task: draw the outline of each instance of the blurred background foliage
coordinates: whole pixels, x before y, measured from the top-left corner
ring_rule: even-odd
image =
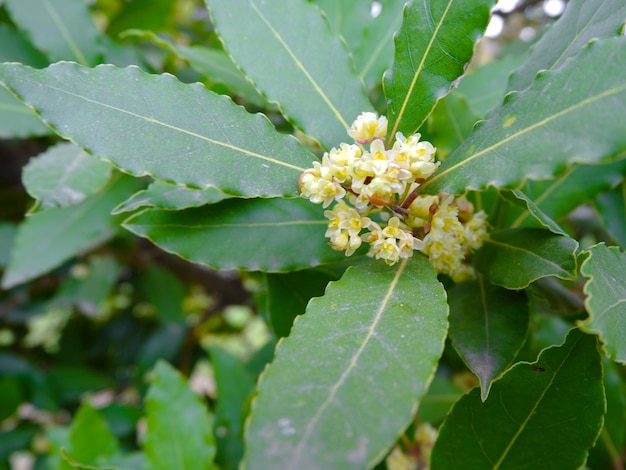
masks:
[[[338,278],[342,273],[301,272],[290,279],[257,273],[216,272],[169,254],[111,223],[105,233],[59,267],[33,281],[0,291],[0,469],[64,468],[58,453],[80,406],[87,401],[100,413],[125,452],[138,449],[143,427],[144,403],[150,372],[160,358],[168,361],[186,376],[190,385],[217,415],[214,425],[218,448],[217,462],[224,468],[235,468],[241,453],[241,421],[258,374],[271,359],[276,339],[287,334],[294,316],[303,312],[310,296],[322,294],[327,281]],[[274,105],[261,96],[232,63],[213,31],[203,0],[88,0],[90,23],[83,26],[93,29],[99,53],[85,60],[91,65],[108,62],[122,67],[133,63],[152,73],[170,72],[184,82],[201,82],[215,92],[229,95],[251,112],[265,112],[280,131],[294,132]],[[530,46],[565,9],[564,0],[498,1],[491,24],[457,93],[474,82],[490,86],[489,78],[505,77],[522,61]],[[35,199],[24,189],[21,172],[30,160],[60,140],[37,121],[21,136],[0,116],[0,270],[8,264],[17,227],[29,211],[38,210]],[[447,346],[442,366],[420,408],[419,421],[439,425],[452,403],[477,382],[451,347]],[[13,0],[0,1],[0,36],[6,48],[0,52],[1,61],[22,61],[39,68],[60,58],[42,48],[36,37],[30,37]],[[570,324],[556,316],[536,316],[534,329],[519,357],[533,360],[542,346],[560,343]],[[592,207],[586,206],[572,214],[570,227],[583,235],[587,245],[610,238]],[[284,323],[269,322],[265,306],[271,290],[284,304]],[[454,149],[454,140],[446,136],[433,136],[443,157]],[[582,312],[581,297],[568,292],[572,321]],[[384,112],[382,88],[378,85],[368,91],[374,103]],[[609,377],[619,400],[619,370],[609,364]],[[476,116],[484,116],[490,105],[478,102],[469,104]],[[371,3],[371,15],[378,15],[385,1]],[[30,51],[26,58],[12,53],[11,44],[21,51]],[[529,301],[544,306],[539,294]],[[406,434],[424,432],[417,426]],[[218,395],[220,388],[232,393]],[[223,371],[238,371],[234,376]]]

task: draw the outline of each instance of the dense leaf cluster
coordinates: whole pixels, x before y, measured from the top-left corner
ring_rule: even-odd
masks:
[[[31,468],[172,469],[224,469],[413,468],[620,468],[626,441],[626,211],[624,204],[626,165],[626,4],[621,0],[570,0],[564,14],[528,48],[520,42],[482,40],[494,4],[492,0],[333,1],[187,0],[3,0],[0,5],[0,136],[9,158],[34,155],[20,173],[26,196],[5,171],[0,228],[0,345],[0,469],[27,463]],[[356,254],[349,259],[327,245],[324,209],[299,197],[299,175],[347,139],[346,128],[363,111],[388,115],[388,136],[420,134],[436,148],[437,170],[420,184],[414,196],[427,199],[443,193],[464,198],[486,218],[491,233],[470,259],[476,276],[463,282],[441,273],[419,251],[388,265]]]

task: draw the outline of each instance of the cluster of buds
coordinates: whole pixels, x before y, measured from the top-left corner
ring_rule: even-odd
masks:
[[[360,115],[348,130],[348,135],[354,139],[354,144],[344,143],[324,154],[321,162],[313,162],[313,168],[306,170],[300,177],[299,184],[302,196],[326,208],[335,201],[337,205],[323,214],[330,220],[326,233],[331,247],[350,256],[365,242],[369,244],[368,255],[392,265],[402,258],[410,258],[416,249],[427,255],[439,273],[449,274],[457,282],[472,275],[471,267],[464,262],[470,251],[479,247],[486,236],[485,213],[474,213],[472,204],[463,197],[458,198],[443,194],[436,196],[419,194],[420,185],[435,172],[441,162],[435,162],[435,148],[428,141],[420,141],[420,133],[406,137],[400,132],[396,133],[393,146],[385,146],[387,120],[384,116],[378,117],[373,113],[367,112]]]

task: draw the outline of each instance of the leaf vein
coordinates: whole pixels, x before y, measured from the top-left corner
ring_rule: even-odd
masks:
[[[251,157],[263,160],[301,172],[305,171],[304,168],[269,157],[240,147],[205,136],[159,120],[151,117],[147,116],[109,104],[89,98],[85,96],[47,84],[41,85],[54,90],[77,98],[93,104],[99,106],[137,118],[153,124],[167,128],[191,136],[218,146],[224,147]]]
[[[333,104],[325,93],[310,74],[303,64],[292,50],[286,43],[282,37],[256,5],[253,0],[249,0],[249,3],[252,8],[259,17],[268,28],[280,44],[287,52],[297,66],[311,84],[314,89],[331,110],[333,114],[343,127],[348,128],[348,124],[339,111]]]
[[[626,90],[626,85],[612,88],[600,93],[587,98],[554,114],[543,119],[525,128],[518,131],[503,139],[468,157],[454,165],[440,172],[422,184],[421,188],[423,189],[447,174],[490,152],[511,141],[551,122],[578,109],[614,95],[622,92]]]
[[[321,405],[306,427],[302,436],[294,452],[294,456],[292,460],[289,468],[293,470],[297,468],[297,463],[306,443],[310,436],[316,424],[335,398],[338,390],[345,382],[349,374],[354,370],[361,355],[370,341],[375,336],[375,331],[390,300],[395,290],[401,276],[405,269],[408,259],[404,259],[399,266],[375,314],[372,322],[363,341],[353,356],[347,367],[337,381],[331,388],[327,398]]]

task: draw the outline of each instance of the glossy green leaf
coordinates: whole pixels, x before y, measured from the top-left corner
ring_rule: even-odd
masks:
[[[24,101],[33,107],[62,136],[70,138],[90,153],[110,161],[124,171],[138,176],[149,175],[159,179],[197,188],[217,187],[228,193],[246,197],[296,195],[299,174],[315,159],[293,137],[279,134],[263,115],[250,115],[226,97],[214,94],[199,84],[185,85],[169,75],[149,75],[134,67],[120,69],[107,65],[89,69],[70,63],[60,63],[43,70],[36,70],[14,64],[0,64],[0,79]]]
[[[149,185],[147,189],[137,192],[127,200],[114,209],[113,214],[117,214],[134,211],[138,209],[147,207],[168,210],[179,210],[192,207],[199,207],[208,204],[212,204],[230,197],[213,187],[209,187],[203,190],[194,189],[181,186],[177,186],[165,183],[161,181],[155,181]]]
[[[99,63],[102,53],[98,31],[92,18],[87,4],[82,0],[6,0],[6,6],[12,19],[30,38],[33,44],[47,55],[51,61],[72,60],[86,66],[92,66]]]
[[[467,2],[456,0],[414,0],[405,7],[403,22],[399,32],[395,37],[395,51],[393,67],[384,79],[385,94],[388,102],[389,135],[394,136],[398,131],[408,135],[415,133],[426,121],[436,104],[449,90],[454,80],[461,76],[466,65],[472,57],[475,44],[486,28],[489,17],[490,8],[494,2],[490,0],[474,0]]]
[[[605,403],[602,381],[602,367],[595,337],[581,334],[577,329],[570,333],[562,346],[544,349],[535,363],[518,363],[493,385],[489,398],[483,403],[480,398],[480,392],[477,387],[457,402],[441,428],[431,456],[431,467],[448,469],[463,468],[481,469],[548,468],[555,470],[581,468],[587,457],[587,451],[594,443],[602,427]]]
[[[217,400],[215,410],[215,420],[216,440],[218,449],[216,461],[224,470],[236,470],[243,455],[243,426],[245,405],[255,386],[255,381],[252,375],[246,371],[243,364],[235,357],[223,349],[214,346],[209,349],[211,357],[211,361],[214,368],[217,391]]]
[[[278,337],[288,336],[294,320],[298,315],[303,314],[310,299],[324,294],[325,289],[329,282],[338,280],[347,266],[343,262],[338,268],[333,265],[287,273],[269,273],[265,275],[265,280],[267,292],[262,307],[268,314],[273,330]]]
[[[136,187],[136,181],[128,176],[116,179],[101,191],[87,198],[79,204],[64,208],[55,208],[29,216],[19,227],[11,259],[2,279],[2,287],[7,288],[25,282],[48,272],[79,253],[102,242],[112,235],[114,226],[110,211],[122,200],[128,197]]]
[[[550,276],[568,280],[576,278],[577,267],[576,252],[578,248],[578,242],[566,236],[555,234],[543,229],[523,228],[504,230],[492,233],[479,250],[475,253],[473,258],[475,267],[494,284],[509,289],[523,289],[536,280]]]
[[[78,410],[72,422],[69,433],[67,443],[62,449],[70,459],[84,465],[92,465],[97,464],[99,460],[113,455],[117,452],[119,445],[116,438],[99,412],[92,407],[86,400]],[[72,469],[74,466],[65,461],[61,464],[60,469]]]
[[[369,89],[373,88],[381,83],[383,72],[392,66],[394,46],[393,35],[399,30],[402,20],[402,11],[406,0],[384,0],[378,3],[379,10],[375,10],[370,2],[364,2],[360,0],[316,0],[315,3],[319,5],[328,17],[333,31],[345,39],[355,63],[357,73]]]
[[[626,76],[621,72],[626,66],[626,36],[592,43],[575,58],[556,71],[543,73],[524,91],[507,95],[504,104],[479,126],[457,151],[452,154],[432,177],[422,185],[424,192],[462,194],[468,189],[481,190],[491,186],[513,188],[519,187],[528,179],[534,180],[548,178],[565,170],[567,166],[575,162],[594,163],[626,151],[626,135],[620,130],[626,104]]]
[[[527,297],[522,293],[508,290],[493,286],[486,282],[480,275],[477,280],[456,284],[449,292],[450,316],[450,337],[455,348],[469,368],[478,376],[481,388],[481,400],[486,400],[493,381],[499,377],[513,361],[525,341],[529,325],[529,313]]]
[[[589,317],[583,324],[584,329],[600,335],[601,340],[609,357],[618,362],[626,363],[626,344],[623,340],[626,336],[626,272],[624,268],[626,264],[626,254],[618,247],[609,247],[602,244],[589,248],[590,256],[582,263],[581,272],[588,280],[584,288],[586,296],[585,303]]]
[[[577,55],[587,44],[590,40],[617,35],[626,20],[626,4],[621,0],[571,0],[562,16],[545,33],[537,43],[533,45],[529,56],[522,66],[513,73],[508,86],[509,90],[522,90],[530,85],[539,71],[544,70],[556,70],[565,64],[568,59]]]
[[[429,134],[429,140],[436,145],[437,153],[437,160],[445,160],[452,152],[458,148],[461,144],[470,134],[474,125],[478,119],[476,115],[469,109],[468,104],[464,97],[458,93],[452,92],[443,99],[438,102],[432,114],[428,124]]]
[[[153,371],[154,377],[145,399],[146,419],[147,428],[143,444],[149,467],[156,470],[179,470],[212,469],[215,452],[215,445],[212,433],[212,420],[204,404],[188,386],[181,374],[164,361],[159,361]]]
[[[619,243],[622,247],[626,247],[626,184],[622,183],[621,185],[610,191],[599,196],[596,202],[596,207],[607,228],[613,239]]]
[[[353,70],[349,55],[340,39],[332,33],[329,26],[316,7],[303,0],[284,2],[268,2],[257,0],[206,0],[218,34],[238,65],[255,84],[270,100],[278,102],[284,114],[297,127],[316,139],[327,149],[348,140],[346,130],[361,112],[370,111],[372,107],[365,93],[363,85]]]
[[[598,165],[576,165],[573,169],[557,179],[548,181],[528,181],[522,192],[532,199],[537,208],[554,220],[563,218],[580,205],[591,200],[601,193],[615,187],[621,182],[626,172],[626,158],[614,162]],[[533,217],[529,217],[530,213],[524,207],[510,209],[507,214],[507,225],[515,227],[536,225]]]
[[[421,396],[431,381],[442,350],[447,328],[447,307],[444,291],[431,265],[424,257],[418,256],[392,267],[374,261],[350,268],[339,281],[330,284],[325,295],[310,302],[306,314],[297,318],[290,336],[282,340],[277,347],[275,360],[263,374],[245,433],[247,447],[244,463],[249,470],[275,468],[288,470],[310,468],[369,469],[382,458],[411,420]]]
[[[42,210],[57,207],[66,207],[80,203],[88,196],[97,192],[105,185],[111,176],[112,168],[108,163],[98,160],[84,152],[81,148],[71,143],[61,143],[49,148],[43,153],[29,160],[28,164],[24,167],[22,179],[26,189],[33,198],[37,199],[36,210]]]
[[[138,235],[148,238],[162,248],[191,261],[220,269],[238,269],[282,272],[344,260],[344,254],[331,249],[326,243],[325,233],[328,221],[323,215],[323,209],[303,199],[277,199],[232,199],[213,205],[173,212],[147,209],[131,217],[124,222],[124,227]]]
[[[472,112],[480,117],[484,117],[493,108],[501,103],[504,97],[511,72],[524,62],[527,56],[512,56],[501,60],[485,64],[463,77],[456,90],[459,93],[466,98]]]

